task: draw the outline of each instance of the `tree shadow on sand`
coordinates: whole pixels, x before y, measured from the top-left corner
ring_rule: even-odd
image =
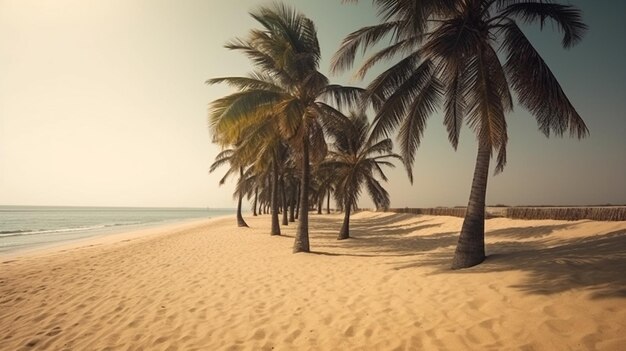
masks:
[[[517,227],[505,228],[486,232],[486,236],[493,238],[504,239],[535,239],[548,237],[548,236],[557,231],[566,229],[581,223],[590,222],[590,221],[581,221],[574,223],[576,224],[571,223],[550,225],[536,226]]]
[[[433,274],[476,274],[493,272],[522,271],[528,274],[527,279],[513,287],[527,293],[536,294],[552,294],[574,289],[589,290],[594,298],[626,297],[626,229],[595,236],[565,240],[549,241],[550,237],[554,232],[576,226],[585,222],[575,222],[562,224],[508,228],[486,232],[486,236],[499,241],[487,245],[488,257],[484,263],[473,268],[455,271],[449,269],[459,232],[441,232],[428,235],[405,236],[410,233],[416,233],[426,228],[433,228],[441,225],[423,220],[419,220],[408,225],[400,225],[409,217],[393,215],[381,218],[354,219],[351,224],[351,234],[355,239],[326,244],[323,250],[327,249],[332,252],[319,252],[334,255],[343,255],[339,253],[332,253],[339,248],[360,253],[370,256],[416,256],[415,262],[395,264],[394,269],[405,269],[428,266],[437,268]],[[336,220],[319,222],[322,235],[336,235],[338,228]]]
[[[455,244],[457,240],[455,236],[456,232],[439,233],[432,235],[412,236],[407,238],[407,235],[429,228],[435,228],[442,225],[438,223],[431,223],[427,220],[419,220],[406,225],[401,223],[408,219],[415,219],[414,215],[401,214],[378,218],[352,219],[350,223],[350,229],[351,239],[339,241],[331,240],[337,237],[341,223],[337,224],[337,220],[321,218],[317,220],[315,228],[315,236],[327,239],[321,246],[321,250],[314,253],[338,256],[353,256],[352,252],[366,252],[362,256],[380,257],[385,256],[414,256],[443,247],[447,247]],[[333,252],[341,248],[341,253]]]
[[[626,230],[618,230],[607,234],[584,238],[572,239],[558,246],[548,247],[540,243],[527,243],[505,242],[496,243],[489,246],[490,255],[483,266],[478,269],[486,272],[497,271],[521,270],[530,273],[525,282],[514,287],[526,292],[538,294],[551,294],[573,289],[586,289],[592,291],[593,298],[616,297],[626,297]]]

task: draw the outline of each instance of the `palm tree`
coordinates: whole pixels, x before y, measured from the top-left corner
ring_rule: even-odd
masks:
[[[351,210],[355,208],[364,185],[377,208],[388,208],[390,203],[389,195],[376,178],[388,181],[382,169],[383,166],[394,167],[390,160],[395,159],[403,160],[400,156],[392,152],[393,145],[390,139],[379,140],[371,133],[372,129],[365,114],[353,114],[340,123],[336,123],[334,128],[329,128],[333,141],[333,148],[329,154],[329,159],[324,162],[320,168],[331,170],[335,181],[337,200],[343,204],[344,212],[344,221],[337,240],[349,239],[349,223]]]
[[[437,108],[443,96],[444,122],[452,145],[456,150],[462,123],[466,122],[477,136],[478,150],[471,194],[452,265],[453,269],[469,267],[480,263],[485,259],[484,240],[484,213],[486,190],[490,159],[497,152],[495,174],[502,172],[506,162],[507,128],[505,114],[513,109],[511,90],[516,93],[519,103],[535,116],[540,130],[547,136],[553,134],[560,136],[569,131],[572,136],[583,138],[589,133],[587,127],[563,91],[556,78],[517,24],[539,23],[542,29],[547,21],[556,25],[563,34],[562,46],[567,49],[580,41],[586,29],[580,10],[573,6],[540,0],[425,0],[421,1],[385,0],[374,0],[383,23],[357,30],[346,37],[334,58],[332,66],[335,72],[352,67],[357,50],[370,48],[385,38],[391,37],[391,45],[377,52],[366,61],[357,73],[360,78],[376,63],[395,57],[400,60],[372,81],[368,88],[368,97],[377,111],[375,134],[387,134],[398,128],[401,152],[404,156],[409,173],[428,118]]]
[[[316,183],[317,205],[318,214],[322,213],[323,204],[325,196],[327,199],[327,213],[330,213],[329,204],[331,193],[333,189],[335,177],[335,172],[331,169],[327,167],[317,167],[314,173],[315,183]]]
[[[283,141],[280,136],[276,131],[275,119],[260,119],[258,120],[251,120],[249,124],[240,123],[240,126],[243,130],[244,137],[240,147],[248,156],[253,161],[252,164],[257,173],[270,173],[270,186],[271,190],[270,194],[271,216],[271,235],[281,235],[278,216],[280,199],[279,198],[282,188],[282,175],[288,152],[288,147]]]
[[[219,185],[223,185],[231,174],[238,171],[239,173],[239,177],[238,184],[244,179],[244,167],[240,160],[237,156],[236,149],[225,149],[217,155],[214,162],[210,167],[209,173],[212,173],[218,168],[224,165],[230,165],[226,173],[219,182]],[[242,215],[242,199],[245,192],[238,186],[235,193],[238,198],[237,213],[236,212],[237,223],[239,227],[248,227]]]
[[[238,181],[237,185],[237,189],[242,191],[246,198],[249,202],[252,198],[252,210],[253,216],[258,216],[257,210],[259,190],[259,187],[263,185],[262,183],[263,179],[263,174],[255,171],[254,167],[248,167],[245,171],[242,178]]]
[[[220,123],[223,129],[229,129],[242,119],[276,119],[280,134],[300,156],[301,165],[300,214],[294,245],[293,252],[310,252],[308,224],[309,192],[311,149],[323,153],[326,147],[323,131],[324,119],[331,118],[339,112],[327,103],[333,100],[338,108],[355,103],[360,97],[362,89],[330,84],[329,79],[319,72],[320,50],[315,26],[312,21],[302,14],[283,4],[277,4],[267,7],[263,7],[251,13],[252,17],[261,24],[262,29],[253,29],[247,39],[236,39],[226,45],[227,49],[243,51],[263,74],[254,74],[248,77],[231,77],[209,79],[208,84],[226,83],[239,88],[238,92],[213,102],[211,114],[212,123]]]

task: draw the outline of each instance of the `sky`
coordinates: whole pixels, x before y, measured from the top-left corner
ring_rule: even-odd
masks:
[[[161,0],[0,0],[0,205],[148,206],[163,207],[234,207],[234,180],[221,187],[217,184],[226,169],[209,174],[209,166],[220,149],[211,143],[207,122],[208,103],[233,91],[226,86],[206,86],[206,78],[246,75],[252,68],[242,54],[224,49],[222,44],[257,27],[247,12],[271,1]],[[589,1],[569,1],[580,7],[590,30],[580,44],[570,50],[561,49],[559,35],[548,26],[542,30],[523,27],[526,33],[546,61],[590,129],[590,137],[582,140],[546,137],[538,131],[535,119],[520,106],[507,116],[509,132],[508,163],[503,173],[489,178],[487,204],[528,205],[626,204],[626,65],[626,24],[623,20],[626,2],[609,0]],[[449,145],[440,112],[431,117],[414,166],[414,184],[410,184],[401,165],[388,173],[392,208],[467,205],[476,152],[475,135],[464,127],[457,152]],[[294,0],[286,1],[316,22],[323,58],[320,70],[327,75],[330,59],[344,37],[358,28],[377,23],[376,13],[370,1],[343,5],[340,0]],[[354,80],[350,73],[330,77],[335,83],[363,86],[387,65],[380,64],[362,81]],[[371,202],[363,198],[361,207],[371,206]]]

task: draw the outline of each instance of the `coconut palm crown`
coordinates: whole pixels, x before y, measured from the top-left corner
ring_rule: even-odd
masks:
[[[512,91],[516,94],[518,102],[535,116],[540,130],[547,136],[554,135],[561,136],[567,132],[576,137],[583,138],[589,133],[586,125],[567,97],[554,75],[519,26],[538,22],[543,30],[546,23],[553,23],[563,35],[562,46],[567,49],[580,42],[586,29],[580,11],[576,7],[551,1],[535,0],[425,0],[417,1],[395,0],[373,0],[382,23],[360,29],[348,35],[333,58],[332,69],[336,72],[351,68],[358,50],[368,50],[385,38],[390,38],[391,44],[369,57],[355,75],[362,78],[373,65],[385,60],[396,59],[393,65],[373,80],[367,89],[367,96],[377,112],[375,133],[389,134],[397,130],[401,153],[405,159],[409,174],[429,116],[442,105],[449,140],[454,148],[458,146],[461,126],[465,123],[475,132],[478,142],[478,154],[469,202],[452,266],[457,269],[472,266],[484,261],[484,210],[488,172],[491,156],[497,154],[495,170],[496,174],[502,171],[506,163],[507,127],[505,115],[513,109]]]

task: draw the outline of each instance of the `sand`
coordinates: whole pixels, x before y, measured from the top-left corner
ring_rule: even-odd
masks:
[[[487,220],[488,260],[482,265],[462,271],[448,270],[461,222],[459,218],[364,212],[353,215],[352,240],[335,241],[342,215],[310,215],[312,254],[291,254],[295,224],[282,228],[285,237],[269,237],[269,215],[245,218],[252,228],[236,228],[234,218],[221,218],[155,229],[42,251],[0,257],[0,350],[445,350],[618,350],[626,345],[626,222]]]

